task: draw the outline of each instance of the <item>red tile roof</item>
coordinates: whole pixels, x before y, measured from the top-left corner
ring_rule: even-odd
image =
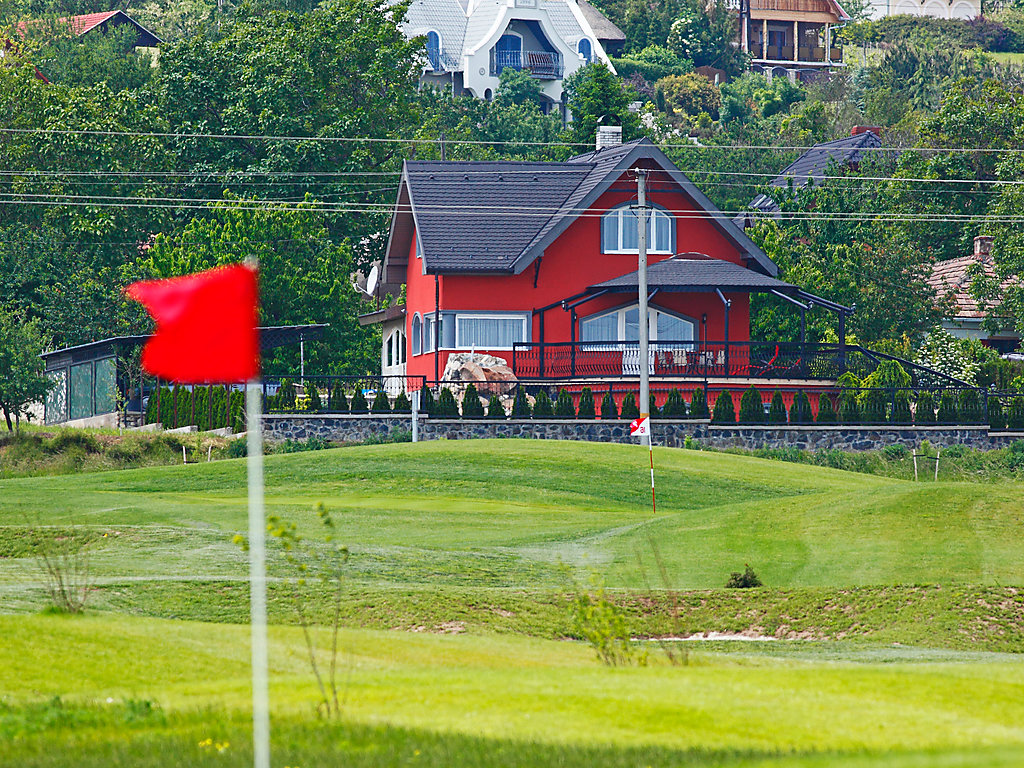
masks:
[[[936,263],[926,281],[939,297],[951,296],[955,308],[953,318],[983,318],[987,315],[979,307],[978,303],[971,295],[970,290],[974,272],[972,266],[980,264],[983,274],[994,278],[996,274],[994,262],[991,256],[986,254],[972,254],[967,256],[960,257]],[[1002,282],[1002,287],[1008,287],[1009,280]]]
[[[96,27],[112,18],[122,12],[118,10],[108,12],[87,14],[70,17],[69,21],[73,33],[77,35],[81,35]]]

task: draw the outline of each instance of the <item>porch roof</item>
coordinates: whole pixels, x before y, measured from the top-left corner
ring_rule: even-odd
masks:
[[[649,289],[676,292],[700,292],[718,290],[736,292],[763,292],[778,291],[784,293],[794,293],[799,290],[796,286],[730,262],[707,257],[702,254],[689,254],[682,257],[675,257],[663,260],[648,266],[647,281]],[[634,271],[589,287],[587,292],[628,292],[635,293],[638,289],[638,272]]]

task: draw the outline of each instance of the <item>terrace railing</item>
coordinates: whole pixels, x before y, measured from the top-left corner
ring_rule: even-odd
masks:
[[[502,51],[492,48],[490,52],[490,76],[495,77],[500,76],[501,71],[506,68],[518,70],[528,70],[533,77],[539,79],[562,79],[564,70],[562,55],[556,52],[524,50]]]

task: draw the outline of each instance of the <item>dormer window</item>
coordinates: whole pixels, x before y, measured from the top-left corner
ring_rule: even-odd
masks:
[[[587,38],[581,38],[577,45],[577,50],[579,55],[585,62],[590,63],[593,61],[593,49],[591,41]]]
[[[441,71],[441,40],[438,32],[431,30],[426,34],[426,48],[427,56],[430,67],[433,71]]]
[[[631,207],[633,203],[626,203],[607,212],[602,218],[602,253],[638,253],[638,225],[636,211]],[[647,249],[649,253],[672,253],[674,238],[674,220],[667,212],[660,208],[653,207],[648,210],[647,223]]]

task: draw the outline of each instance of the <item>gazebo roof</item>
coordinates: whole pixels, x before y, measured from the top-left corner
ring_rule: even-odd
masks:
[[[718,289],[731,292],[763,292],[778,291],[782,293],[793,293],[799,290],[796,286],[730,262],[712,258],[699,254],[688,254],[683,256],[666,259],[650,265],[647,271],[648,288],[673,292],[703,292]],[[608,292],[635,293],[638,289],[638,272],[634,271],[589,287],[588,292]]]

